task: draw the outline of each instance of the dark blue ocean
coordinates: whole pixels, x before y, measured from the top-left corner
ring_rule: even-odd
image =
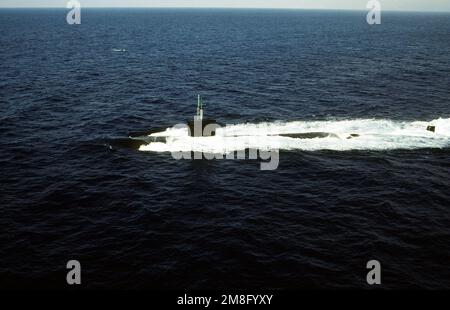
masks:
[[[381,25],[368,26],[365,12],[280,10],[138,9],[81,9],[82,25],[67,25],[65,9],[2,9],[0,15],[0,288],[66,288],[67,260],[79,260],[82,267],[82,288],[192,288],[372,288],[366,282],[366,262],[377,259],[382,265],[382,288],[450,288],[450,14],[383,13]],[[132,133],[166,128],[193,118],[198,93],[206,102],[205,114],[225,124],[241,125],[242,132],[258,123],[314,128],[340,135],[344,124],[362,136],[350,139],[285,140],[293,146],[281,149],[278,169],[261,172],[259,160],[175,160],[169,152],[142,151],[128,138]],[[436,126],[436,134],[425,130],[428,123]]]

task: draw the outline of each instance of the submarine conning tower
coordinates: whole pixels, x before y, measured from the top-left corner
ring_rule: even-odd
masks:
[[[197,99],[197,112],[195,116],[193,121],[188,122],[189,131],[189,135],[193,137],[202,137],[215,136],[215,131],[218,126],[215,120],[211,119],[204,119],[203,114],[203,105],[204,107],[203,101],[200,95],[198,95]],[[207,129],[205,132],[205,128]]]

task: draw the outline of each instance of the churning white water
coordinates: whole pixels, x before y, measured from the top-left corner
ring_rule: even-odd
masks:
[[[284,150],[306,150],[310,151],[321,150],[347,151],[352,150],[384,150],[430,148],[444,148],[450,146],[450,118],[444,119],[440,118],[432,121],[402,121],[367,119],[319,121],[306,121],[278,122],[251,124],[250,123],[230,125],[218,129],[214,137],[189,137],[187,128],[169,128],[164,131],[150,135],[150,137],[165,137],[165,142],[151,142],[140,147],[140,151],[167,152],[181,152],[192,151],[208,153],[224,153],[251,148],[263,150],[277,149]],[[436,129],[435,133],[426,130],[428,125],[435,125]]]

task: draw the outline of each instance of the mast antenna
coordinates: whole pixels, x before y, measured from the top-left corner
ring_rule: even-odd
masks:
[[[199,94],[198,96],[197,113],[197,115],[198,119],[202,120],[203,118],[203,102]]]

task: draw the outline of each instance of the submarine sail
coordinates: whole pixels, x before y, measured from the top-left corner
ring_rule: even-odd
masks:
[[[188,124],[189,129],[189,133],[191,137],[202,137],[215,136],[215,131],[217,127],[219,127],[214,119],[207,119],[209,118],[204,119],[203,106],[203,100],[199,94],[197,97],[197,112],[195,116],[193,121],[189,121]]]

